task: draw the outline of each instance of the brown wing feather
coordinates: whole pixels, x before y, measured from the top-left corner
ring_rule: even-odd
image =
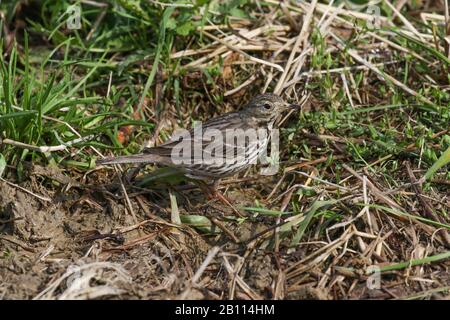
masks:
[[[224,138],[225,136],[225,130],[230,129],[241,129],[245,130],[249,128],[249,125],[242,119],[240,114],[236,112],[231,112],[210,120],[202,124],[202,129],[203,133],[209,129],[216,129],[224,132]],[[201,163],[196,163],[194,160],[195,153],[192,148],[191,153],[191,164],[185,163],[186,164],[175,166],[192,177],[206,177],[217,178],[218,175],[226,175],[224,168],[213,165],[208,165]],[[183,142],[190,141],[193,149],[194,147],[194,129],[190,129],[186,135],[177,139],[173,138],[158,146],[144,149],[144,154],[148,154],[157,155],[165,158],[169,162],[171,161],[172,149],[183,140]],[[212,137],[208,139],[202,135],[202,141],[201,141],[203,149],[213,141]],[[224,142],[224,148],[225,146],[225,140]]]
[[[245,129],[245,123],[241,118],[239,113],[235,112],[231,112],[212,119],[202,124],[202,129],[203,133],[208,129],[212,128],[217,130],[224,131],[228,129],[239,128]],[[181,142],[181,136],[177,139],[171,138],[169,140],[158,146],[144,149],[142,153],[149,154],[156,154],[160,156],[167,157],[171,157],[172,150],[174,146]],[[193,147],[194,135],[194,128],[192,128],[187,135],[183,136],[183,141],[190,142]],[[214,140],[204,138],[202,133],[202,141],[201,141],[203,148],[209,144]]]

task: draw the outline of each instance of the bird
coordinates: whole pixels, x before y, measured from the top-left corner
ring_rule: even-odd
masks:
[[[172,167],[197,183],[200,188],[211,198],[217,198],[232,208],[235,214],[241,216],[228,199],[217,190],[221,179],[235,174],[248,168],[263,154],[267,147],[270,138],[269,134],[258,134],[265,131],[269,133],[274,127],[275,122],[284,111],[298,107],[298,105],[286,103],[279,95],[266,93],[255,96],[239,111],[228,112],[211,119],[189,130],[173,136],[167,141],[159,146],[144,148],[140,154],[115,157],[109,157],[96,161],[97,165],[106,165],[132,163],[153,164]],[[235,134],[228,140],[230,134]],[[180,155],[180,150],[186,153]],[[256,139],[252,132],[256,133]]]

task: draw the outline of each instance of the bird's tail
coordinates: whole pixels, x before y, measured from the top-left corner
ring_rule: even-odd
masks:
[[[159,156],[151,154],[135,154],[137,155],[125,156],[113,157],[109,157],[102,159],[97,160],[96,163],[98,165],[122,164],[129,163],[159,163],[163,161],[161,160]]]

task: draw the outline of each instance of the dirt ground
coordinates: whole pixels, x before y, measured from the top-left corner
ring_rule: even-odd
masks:
[[[444,154],[450,150],[450,102],[449,83],[450,21],[445,1],[381,1],[377,17],[373,16],[373,1],[353,8],[348,1],[190,1],[173,6],[156,1],[0,1],[0,65],[0,277],[0,299],[450,299],[450,176]],[[230,209],[205,197],[195,186],[168,177],[140,184],[155,168],[143,169],[134,179],[127,167],[95,167],[96,158],[138,153],[144,146],[161,144],[178,128],[186,128],[229,111],[238,110],[254,96],[264,92],[277,93],[287,102],[301,106],[281,119],[280,170],[275,176],[259,176],[255,167],[221,182],[221,190],[246,218],[236,218]],[[61,19],[79,5],[81,26],[74,29]]]
[[[220,223],[225,231],[212,235],[204,235],[192,226],[171,224],[171,209],[166,190],[157,191],[147,190],[136,191],[131,185],[125,186],[133,212],[129,210],[126,199],[114,184],[115,174],[99,170],[72,179],[66,177],[56,169],[30,167],[30,178],[19,187],[0,181],[0,253],[0,299],[80,299],[105,298],[128,299],[317,299],[387,299],[410,296],[418,292],[426,292],[428,297],[440,299],[446,297],[440,288],[450,285],[449,261],[399,270],[382,276],[380,289],[368,289],[367,277],[356,269],[371,263],[363,256],[355,255],[351,248],[359,241],[346,230],[334,229],[327,235],[294,248],[274,248],[260,240],[274,232],[263,232],[270,229],[276,219],[272,217],[258,217],[240,224],[224,220],[222,216],[231,214],[216,204],[207,202],[197,190],[189,190],[178,193],[180,213],[184,212],[186,207]],[[399,232],[389,232],[384,238],[392,250],[409,251],[405,239],[413,227],[406,223]],[[245,189],[245,182],[239,189],[233,183],[227,194],[230,198],[244,206],[252,203],[258,192],[252,189]],[[415,257],[432,250],[420,243],[431,243],[426,239],[417,239]],[[327,241],[336,247],[323,259],[323,249]],[[313,261],[304,258],[316,252],[322,254],[313,256]],[[236,244],[231,240],[236,237],[242,243]]]

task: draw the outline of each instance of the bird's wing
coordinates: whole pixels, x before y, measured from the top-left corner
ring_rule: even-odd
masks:
[[[176,135],[174,136],[164,143],[158,146],[144,149],[142,153],[151,154],[156,154],[165,157],[171,157],[173,148],[182,142],[185,143],[189,143],[194,149],[194,144],[196,143],[204,149],[214,141],[213,137],[204,133],[208,130],[215,129],[221,131],[225,138],[225,130],[230,129],[241,128],[245,125],[241,118],[239,113],[235,112],[230,112],[209,120],[202,124],[202,133],[200,136],[196,136],[193,128],[181,135]],[[192,149],[191,156],[196,156]]]

